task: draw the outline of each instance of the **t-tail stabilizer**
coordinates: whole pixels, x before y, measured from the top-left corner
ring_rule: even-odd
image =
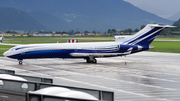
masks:
[[[134,45],[149,45],[159,34],[163,29],[171,27],[176,27],[174,26],[159,24],[149,24],[147,25],[141,30],[139,32],[132,36],[132,38],[123,42],[123,44]]]
[[[121,42],[120,47],[120,49],[127,53],[128,53],[127,51],[131,48],[132,48],[131,53],[135,53],[135,52],[147,50],[155,48],[152,46],[150,46],[150,44],[159,34],[163,29],[171,27],[176,27],[174,26],[159,24],[149,24],[144,27],[144,28],[134,35],[130,36],[116,36],[114,37],[116,42]]]

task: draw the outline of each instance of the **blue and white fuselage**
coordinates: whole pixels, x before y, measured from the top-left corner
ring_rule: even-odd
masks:
[[[92,42],[90,43],[66,43],[48,44],[40,44],[24,45],[20,45],[12,48],[8,51],[3,54],[6,56],[15,59],[22,59],[41,58],[77,58],[75,57],[83,58],[90,55],[94,55],[94,57],[99,57],[101,54],[101,57],[106,56],[127,55],[122,53],[124,53],[131,47],[133,48],[133,52],[137,51],[138,50],[138,46],[130,45],[129,46],[125,45],[121,45],[120,43],[116,42]],[[148,48],[144,49],[147,50]]]
[[[26,59],[48,58],[85,58],[89,64],[91,61],[92,63],[96,63],[96,59],[94,58],[103,57],[107,57],[120,56],[127,55],[138,52],[151,49],[154,47],[149,45],[156,37],[162,30],[168,27],[174,27],[172,26],[156,24],[148,24],[147,26],[136,34],[131,36],[115,36],[115,42],[98,42],[78,43],[66,43],[46,44],[38,44],[24,45],[20,45],[12,48],[5,52],[3,55],[9,57],[9,58],[18,59],[21,63],[21,60]]]

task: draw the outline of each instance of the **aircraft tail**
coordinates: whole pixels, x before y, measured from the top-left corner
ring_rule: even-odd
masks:
[[[129,39],[123,42],[123,44],[134,45],[149,45],[159,34],[163,29],[171,27],[176,27],[174,26],[159,24],[149,24],[144,27],[144,28],[134,35]]]

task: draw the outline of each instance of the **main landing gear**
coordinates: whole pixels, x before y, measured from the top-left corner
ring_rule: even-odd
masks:
[[[22,64],[23,59],[18,59],[19,63],[19,65],[23,65]]]
[[[97,63],[97,61],[94,57],[90,57],[86,59],[86,62],[89,63]]]

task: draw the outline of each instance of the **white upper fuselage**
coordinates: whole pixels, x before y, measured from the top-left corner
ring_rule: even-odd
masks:
[[[21,45],[14,47],[10,49],[2,55],[9,57],[8,56],[16,55],[18,54],[25,53],[34,51],[51,50],[69,50],[73,51],[72,50],[76,51],[81,50],[99,50],[97,49],[105,50],[109,52],[113,52],[114,51],[114,47],[116,47],[121,43],[113,42],[90,42],[86,43],[63,43],[47,44],[35,44],[25,45]]]

